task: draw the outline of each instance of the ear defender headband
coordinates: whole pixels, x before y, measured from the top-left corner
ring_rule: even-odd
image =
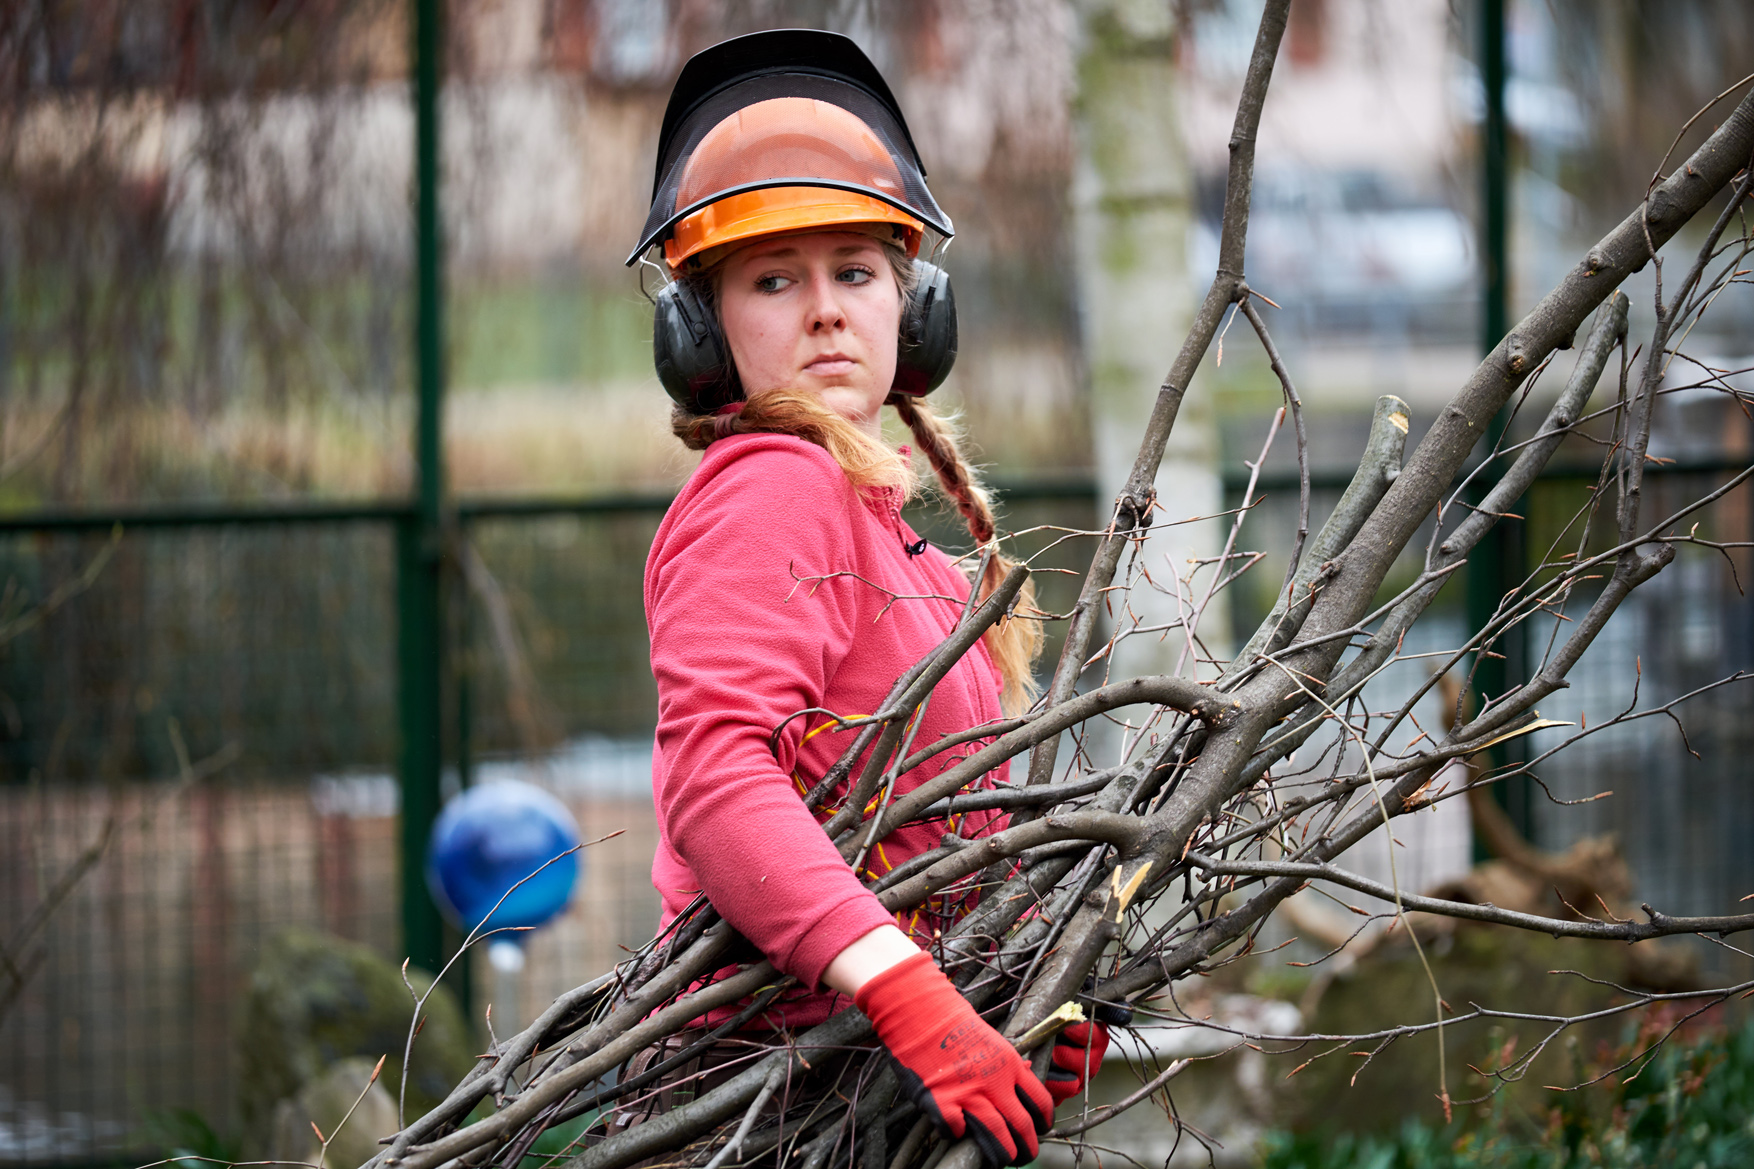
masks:
[[[692,414],[707,414],[744,397],[727,344],[713,307],[703,302],[694,283],[678,279],[661,288],[654,302],[653,352],[655,368],[663,388],[677,404]],[[958,335],[955,302],[948,274],[934,263],[913,259],[916,282],[902,313],[893,392],[917,396],[927,395],[945,381],[957,357]]]
[[[947,240],[955,230],[925,184],[925,172],[897,102],[877,69],[849,38],[828,32],[793,29],[757,33],[723,42],[690,58],[677,79],[661,128],[650,213],[628,264],[661,243],[670,273],[686,272],[711,250],[781,232],[888,224],[915,264],[916,288],[903,308],[894,392],[918,396],[935,389],[949,374],[957,352],[956,314],[948,277],[939,267],[916,258],[926,229]],[[699,285],[686,279],[670,283],[654,299],[654,364],[667,394],[691,413],[709,413],[744,397],[716,313],[697,291]]]

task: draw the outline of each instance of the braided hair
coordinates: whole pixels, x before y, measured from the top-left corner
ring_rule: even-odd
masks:
[[[989,546],[995,538],[995,519],[989,494],[975,471],[964,458],[957,433],[949,421],[940,417],[923,399],[895,393],[889,399],[935,473],[941,490],[962,516],[977,547]],[[1038,691],[1032,670],[1044,642],[1040,622],[1007,615],[984,636],[987,647],[1004,680],[1003,704],[1009,712],[1018,713],[1032,702]],[[994,548],[980,585],[980,597],[985,600],[1017,563]],[[1013,613],[1035,611],[1033,581],[1026,580]]]

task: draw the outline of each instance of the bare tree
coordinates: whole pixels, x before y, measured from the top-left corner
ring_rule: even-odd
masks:
[[[943,937],[939,959],[970,1000],[1045,1068],[1049,1036],[1094,1001],[1173,1015],[1175,983],[1246,951],[1274,911],[1315,879],[1385,899],[1395,910],[1494,923],[1558,936],[1632,942],[1680,934],[1726,934],[1754,928],[1754,914],[1683,919],[1646,907],[1642,921],[1527,912],[1414,893],[1343,869],[1335,860],[1382,825],[1465,790],[1439,791],[1439,772],[1507,738],[1549,726],[1534,706],[1559,688],[1619,607],[1693,540],[1692,516],[1754,475],[1754,465],[1667,516],[1646,514],[1643,487],[1653,407],[1690,325],[1740,273],[1753,244],[1743,213],[1754,152],[1754,95],[1744,98],[1689,158],[1653,179],[1645,198],[1499,344],[1449,400],[1414,451],[1404,454],[1410,413],[1397,398],[1380,401],[1363,458],[1336,509],[1307,541],[1309,480],[1298,396],[1243,274],[1256,132],[1290,2],[1270,0],[1262,18],[1233,128],[1218,269],[1150,416],[1132,473],[1102,531],[1048,691],[1025,717],[977,730],[991,741],[917,790],[895,794],[895,777],[930,755],[977,739],[973,732],[917,748],[903,728],[955,661],[1013,605],[1026,570],[1018,569],[939,648],[900,678],[881,712],[841,724],[856,741],[806,798],[813,806],[844,783],[852,794],[824,827],[850,861],[897,827],[969,808],[1008,808],[1010,826],[982,840],[952,839],[872,883],[885,907],[901,911],[943,894],[981,890],[979,906]],[[557,999],[529,1028],[496,1044],[442,1105],[408,1126],[373,1164],[418,1169],[454,1164],[514,1166],[542,1132],[573,1117],[630,1103],[792,984],[765,961],[737,963],[749,951],[704,900],[621,966]],[[1249,322],[1283,388],[1303,482],[1299,535],[1276,607],[1234,660],[1212,661],[1198,634],[1204,603],[1257,560],[1236,548],[1249,507],[1234,513],[1230,540],[1176,623],[1189,648],[1181,673],[1089,684],[1120,639],[1166,631],[1127,620],[1126,591],[1155,586],[1137,555],[1159,512],[1151,488],[1183,396],[1229,311]],[[967,1140],[944,1151],[925,1118],[911,1111],[860,1012],[850,1009],[786,1044],[754,1049],[719,1086],[646,1122],[579,1142],[574,1166],[615,1169],[655,1156],[714,1169],[778,1152],[812,1169],[836,1159],[872,1167],[969,1169],[979,1157]],[[1604,445],[1599,489],[1537,571],[1506,597],[1489,624],[1437,661],[1427,690],[1542,613],[1566,618],[1520,686],[1477,699],[1478,711],[1395,749],[1389,735],[1406,724],[1418,695],[1387,715],[1361,707],[1363,685],[1402,656],[1403,636],[1569,436],[1591,433]],[[1526,405],[1532,377],[1581,335],[1578,364],[1531,439],[1495,448],[1471,471],[1467,461],[1506,404]],[[1488,1006],[1446,1016],[1435,986],[1433,1015],[1362,1036],[1236,1035],[1237,1040],[1302,1047],[1320,1039],[1383,1048],[1399,1038],[1505,1012]],[[1629,344],[1624,279],[1654,262],[1657,322],[1639,363]],[[628,1062],[714,1009],[747,1004],[716,1030],[630,1074]],[[1094,721],[1131,707],[1118,763],[1097,768],[1079,737]],[[1680,280],[1667,279],[1659,249],[1714,205],[1716,212]],[[1377,599],[1398,557],[1435,520],[1417,576],[1385,604]],[[1173,1064],[1129,1098],[1057,1130],[1070,1138],[1149,1098],[1180,1069]],[[999,791],[959,794],[999,762],[1029,754],[1026,779]],[[1589,414],[1585,404],[1618,349],[1623,389],[1608,408]],[[1320,775],[1292,763],[1292,753],[1319,733],[1335,744]],[[1703,1006],[1748,989],[1746,984],[1675,996]],[[1548,1041],[1586,1019],[1550,1017]],[[1611,1011],[1629,1011],[1666,996],[1638,995]],[[1709,369],[1704,381],[1734,393]]]

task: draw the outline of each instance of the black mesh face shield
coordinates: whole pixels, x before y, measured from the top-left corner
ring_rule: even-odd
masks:
[[[851,40],[836,34],[810,30],[780,30],[736,38],[699,53],[683,68],[667,109],[660,138],[651,211],[627,264],[632,265],[651,247],[662,242],[673,266],[699,251],[741,238],[839,223],[890,223],[899,235],[910,231],[916,248],[921,225],[948,239],[954,229],[933,198],[899,107],[874,66]]]

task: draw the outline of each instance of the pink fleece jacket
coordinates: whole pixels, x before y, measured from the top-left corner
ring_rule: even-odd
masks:
[[[800,799],[844,751],[855,731],[834,731],[821,714],[793,719],[771,752],[769,734],[790,715],[815,707],[849,717],[876,712],[899,675],[942,640],[959,619],[970,585],[937,548],[909,555],[919,538],[899,516],[900,492],[856,490],[826,450],[795,437],[754,433],[716,441],[670,508],[651,546],[643,588],[660,709],[652,778],[660,838],[652,869],[666,924],[701,891],[740,932],[808,990],[777,1012],[786,1026],[810,1026],[845,1004],[816,990],[826,967],[847,945],[893,919],[849,868]],[[937,687],[913,743],[916,750],[943,736],[1000,718],[1001,679],[982,645],[975,647]],[[883,872],[936,845],[946,830],[979,836],[1003,826],[1003,816],[987,813],[901,829],[873,850],[866,875]],[[898,790],[909,791],[984,744],[984,740],[939,754],[899,780]],[[924,944],[958,906],[937,904],[930,915],[909,914],[898,922]]]

